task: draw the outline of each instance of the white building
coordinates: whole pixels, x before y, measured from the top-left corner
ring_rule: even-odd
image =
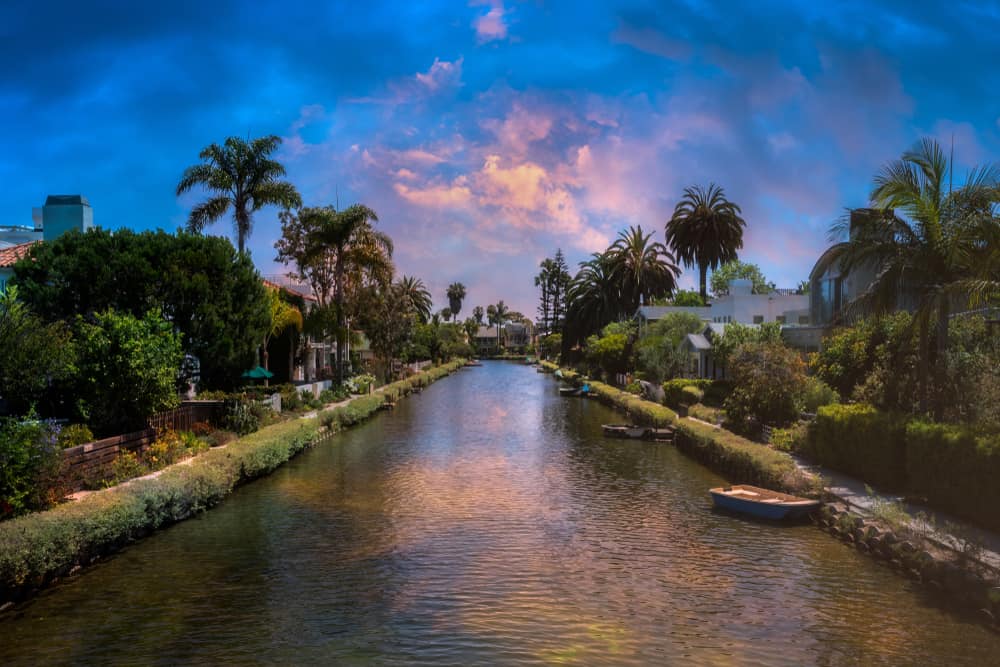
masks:
[[[797,293],[791,290],[775,290],[767,294],[753,294],[751,280],[737,279],[730,283],[729,293],[713,300],[708,306],[700,307],[672,306],[641,306],[635,315],[641,326],[660,319],[670,313],[679,312],[693,313],[707,323],[723,323],[760,324],[768,322],[777,322],[783,325],[795,326],[809,325],[810,295]]]

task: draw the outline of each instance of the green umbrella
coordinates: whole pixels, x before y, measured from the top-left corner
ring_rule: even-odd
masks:
[[[258,379],[268,379],[273,377],[273,373],[258,365],[256,368],[246,371],[242,375],[243,378]]]

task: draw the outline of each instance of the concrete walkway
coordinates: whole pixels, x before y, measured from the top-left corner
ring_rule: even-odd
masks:
[[[792,457],[798,467],[808,474],[819,476],[828,482],[826,490],[846,504],[854,512],[863,516],[871,516],[876,501],[896,503],[909,515],[912,527],[939,547],[956,552],[963,552],[963,542],[967,540],[982,548],[979,558],[980,562],[1000,574],[1000,535],[981,528],[955,516],[914,503],[905,501],[902,497],[883,493],[874,489],[869,493],[865,483],[848,475],[812,463],[793,454]]]

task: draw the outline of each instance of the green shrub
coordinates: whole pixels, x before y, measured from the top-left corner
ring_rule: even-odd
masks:
[[[246,435],[259,429],[260,420],[256,408],[256,402],[241,395],[229,398],[225,402],[222,425],[225,429],[230,430],[240,435]]]
[[[723,409],[707,406],[703,404],[695,404],[688,407],[688,416],[702,420],[711,424],[720,425],[725,421],[726,415]]]
[[[57,443],[60,448],[64,449],[95,441],[95,439],[91,431],[86,425],[80,424],[72,424],[64,427],[59,430],[57,438]]]
[[[818,409],[823,406],[839,403],[839,396],[835,390],[820,379],[814,376],[810,376],[806,378],[800,401],[800,406],[803,411],[814,415]]]
[[[898,416],[879,412],[873,406],[861,404],[830,405],[819,408],[816,419],[811,426],[802,452],[819,463],[858,477],[870,483],[890,489],[901,489],[905,487],[906,469],[905,420]]]
[[[642,394],[642,386],[639,381],[635,380],[624,387],[624,391],[634,395],[641,396]]]
[[[799,416],[799,400],[806,380],[805,365],[798,353],[779,342],[744,343],[730,354],[729,370],[733,379],[734,387],[724,405],[729,422],[740,432],[754,434],[758,433],[764,425],[781,426],[794,422]]]
[[[707,379],[683,378],[677,378],[665,382],[661,385],[664,391],[664,400],[665,404],[671,407],[677,408],[683,405],[689,405],[692,403],[685,403],[686,398],[684,392],[685,387],[694,387],[704,392],[708,392],[714,381]],[[697,403],[702,399],[693,402]]]
[[[774,449],[785,452],[797,452],[802,449],[808,435],[808,426],[806,422],[797,422],[791,426],[784,428],[775,428],[771,431],[771,435],[769,443]]]
[[[906,471],[910,491],[926,497],[932,506],[940,508],[976,522],[992,530],[1000,530],[1000,436],[978,436],[967,428],[956,426],[915,421],[908,424],[905,431],[907,444]]]
[[[147,474],[149,469],[135,452],[128,450],[121,450],[108,466],[104,479],[102,481],[102,486],[107,487],[112,487],[134,478]]]
[[[50,489],[59,477],[63,463],[62,453],[53,430],[47,423],[36,420],[31,414],[26,422],[13,419],[0,420],[0,519],[18,515],[31,510],[40,509],[60,498],[53,498]]]
[[[701,402],[704,396],[704,392],[696,386],[689,386],[684,387],[682,390],[682,405],[689,406],[697,404]]]
[[[644,400],[634,395],[601,382],[589,381],[591,394],[606,402],[626,411],[637,423],[658,427],[665,427],[674,424],[677,419],[676,413],[668,408],[653,402]]]
[[[798,469],[791,457],[784,453],[753,442],[726,430],[682,419],[677,425],[676,446],[685,453],[714,470],[726,474],[733,483],[745,483],[797,493],[815,492],[815,484]]]

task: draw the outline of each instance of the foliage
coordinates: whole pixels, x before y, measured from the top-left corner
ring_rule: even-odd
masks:
[[[672,293],[676,286],[676,280],[679,270],[674,264],[674,257],[662,243],[652,241],[653,233],[644,234],[640,225],[621,232],[618,237],[608,250],[611,268],[614,278],[619,284],[619,301],[618,308],[622,313],[631,314],[641,305],[651,303],[651,300]]]
[[[554,257],[543,259],[539,266],[540,272],[534,279],[534,285],[541,289],[540,301],[538,309],[538,323],[540,334],[561,334],[566,313],[568,292],[572,278],[570,274],[562,250],[558,249]],[[482,317],[476,318],[481,321]]]
[[[0,295],[0,396],[7,401],[10,409],[17,414],[25,413],[32,404],[46,403],[47,391],[52,381],[60,381],[71,374],[74,358],[74,350],[69,329],[61,322],[46,324],[18,299],[19,291],[16,285],[12,285]],[[49,412],[49,404],[39,406]]]
[[[785,428],[774,428],[771,432],[769,443],[775,450],[786,452],[798,452],[803,448],[803,444],[808,436],[808,423],[803,421],[799,421]]]
[[[301,311],[282,297],[282,291],[276,288],[268,287],[265,292],[268,306],[269,324],[266,330],[263,342],[264,368],[269,369],[269,359],[268,346],[271,339],[291,327],[297,331],[301,332],[304,324]]]
[[[774,283],[767,281],[759,267],[755,264],[732,260],[723,264],[713,271],[710,283],[712,293],[717,297],[728,294],[731,281],[735,279],[743,279],[752,281],[752,294],[767,294],[775,289]]]
[[[102,481],[102,487],[107,488],[112,487],[134,478],[145,475],[149,472],[148,468],[135,452],[128,450],[121,450],[111,462],[108,466],[105,477]]]
[[[59,475],[63,463],[61,449],[57,444],[55,430],[47,423],[38,420],[31,413],[26,421],[11,419],[0,420],[0,520],[19,515],[31,510],[42,509],[60,498],[50,495],[50,488]]]
[[[81,424],[70,424],[58,430],[57,441],[58,446],[62,449],[73,447],[95,441],[93,433],[88,426]]]
[[[734,424],[741,432],[753,432],[763,425],[785,425],[795,420],[799,413],[799,402],[806,382],[805,365],[798,353],[778,343],[770,342],[743,344],[731,358],[728,366],[733,383],[733,391],[725,402],[725,409],[730,423]]]
[[[881,412],[869,405],[862,404],[836,405],[820,407],[803,448],[803,453],[819,463],[890,489],[901,489],[905,487],[906,456],[906,422],[900,416]]]
[[[376,380],[374,375],[365,373],[357,375],[349,379],[345,384],[349,391],[355,394],[366,393]]]
[[[687,334],[701,331],[705,325],[696,314],[679,312],[681,313],[670,313],[646,327],[643,331],[637,345],[637,367],[649,381],[658,382],[680,375],[685,371],[687,357],[679,352],[680,343]]]
[[[235,136],[227,138],[222,146],[213,143],[202,150],[199,155],[202,162],[186,169],[176,189],[177,197],[198,186],[212,193],[212,197],[192,209],[188,222],[188,230],[199,234],[205,227],[221,218],[232,206],[234,224],[240,253],[244,253],[245,243],[252,230],[252,215],[265,206],[276,205],[288,209],[301,205],[301,197],[292,184],[278,179],[286,175],[284,166],[269,157],[280,146],[282,138],[273,135],[245,141]]]
[[[679,290],[674,293],[672,300],[670,298],[670,305],[678,307],[704,307],[706,303],[699,292],[694,290]]]
[[[587,341],[586,352],[588,360],[596,367],[601,369],[609,376],[626,372],[634,366],[631,362],[632,350],[632,341],[635,331],[635,324],[631,322],[617,322],[606,325],[599,336],[591,336]]]
[[[704,392],[696,386],[687,385],[682,388],[682,404],[686,406],[694,405],[700,403],[704,397]]]
[[[972,520],[992,530],[1000,530],[1000,515],[997,511],[1000,501],[1000,437],[978,435],[971,429],[965,427],[914,421],[906,426],[906,469],[907,487],[914,493],[927,498],[932,505]]]
[[[543,355],[548,358],[553,358],[559,355],[562,344],[562,335],[558,333],[552,333],[541,339],[540,344]]]
[[[421,279],[415,277],[403,275],[399,282],[399,295],[402,300],[409,303],[410,308],[415,312],[420,322],[426,324],[430,317],[432,306],[432,302],[430,293]]]
[[[737,252],[743,245],[743,230],[746,224],[741,215],[740,207],[726,199],[723,189],[712,182],[707,189],[697,186],[685,188],[684,195],[677,204],[671,218],[666,225],[666,243],[673,251],[678,261],[688,267],[698,265],[700,294],[702,301],[707,300],[706,277],[708,269],[716,270],[720,265],[737,259]]]
[[[136,430],[144,425],[146,419],[156,412],[177,406],[176,377],[182,354],[180,336],[157,312],[151,311],[140,319],[128,314],[109,310],[97,314],[91,319],[78,318],[76,326],[79,374],[74,383],[73,390],[78,398],[82,414],[96,432],[108,435]]]
[[[449,310],[457,323],[462,304],[466,296],[466,288],[461,282],[456,282],[449,285],[446,293],[449,303]]]
[[[225,429],[232,431],[242,436],[252,433],[258,430],[260,423],[260,417],[256,401],[244,395],[236,395],[226,399],[221,424]]]
[[[157,439],[142,453],[141,462],[150,470],[158,470],[206,450],[207,445],[198,438],[192,432],[176,431],[168,429],[160,433]]]
[[[604,383],[595,381],[588,381],[592,395],[625,411],[637,423],[658,427],[666,427],[674,425],[677,421],[677,414],[669,408],[650,401],[645,400],[631,393],[613,387]]]
[[[802,410],[807,413],[813,414],[822,406],[839,403],[839,397],[836,391],[817,377],[813,376],[809,376],[805,379],[800,400],[800,406]]]
[[[754,343],[781,344],[781,325],[776,322],[764,323],[758,326],[754,327],[735,322],[724,325],[723,334],[713,336],[711,342],[713,355],[718,364],[728,369],[731,359],[741,346]]]
[[[952,173],[946,153],[937,142],[926,137],[896,160],[886,164],[876,176],[870,198],[873,209],[855,212],[831,227],[831,235],[850,235],[847,242],[834,247],[834,258],[845,272],[876,267],[875,279],[865,292],[847,307],[848,315],[887,313],[899,308],[901,301],[913,307],[917,349],[920,409],[923,413],[931,402],[937,419],[942,417],[948,396],[944,393],[950,317],[953,307],[972,308],[993,304],[1000,295],[1000,260],[995,250],[1000,239],[1000,218],[996,217],[1000,198],[1000,170],[994,164],[972,169],[961,187],[951,188]],[[933,384],[928,374],[932,366],[935,375]]]
[[[688,416],[713,424],[721,426],[726,420],[725,411],[719,408],[712,407],[702,404],[695,404],[688,407]]]
[[[71,322],[80,314],[86,315],[111,309],[138,317],[157,307],[180,334],[183,351],[200,359],[200,387],[225,388],[236,386],[243,371],[252,366],[269,320],[264,288],[249,256],[237,253],[228,239],[181,233],[171,235],[161,231],[137,233],[125,228],[110,232],[95,228],[85,233],[69,232],[56,239],[33,246],[28,257],[15,264],[13,282],[19,287],[19,295],[30,308],[50,322]]]
[[[662,386],[664,393],[664,401],[667,405],[675,408],[684,405],[692,405],[692,403],[686,402],[685,392],[685,388],[690,387],[696,388],[702,392],[702,397],[710,389],[713,384],[713,380],[707,379],[683,378],[677,378],[663,383]],[[695,404],[700,401],[694,401]]]

